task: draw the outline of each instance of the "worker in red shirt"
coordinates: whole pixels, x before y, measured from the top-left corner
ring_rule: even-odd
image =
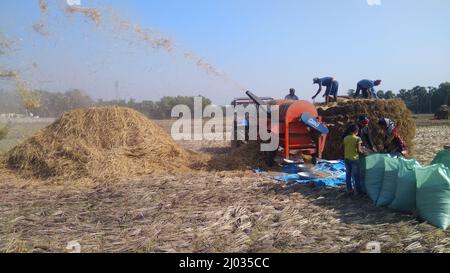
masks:
[[[395,122],[390,119],[386,118],[381,118],[378,123],[385,132],[384,145],[386,151],[392,154],[399,156],[404,156],[408,154],[408,150],[406,144],[401,136],[401,131],[399,127],[395,123]],[[389,139],[393,139],[390,142]]]

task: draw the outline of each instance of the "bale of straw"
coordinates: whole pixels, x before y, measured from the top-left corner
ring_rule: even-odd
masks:
[[[156,173],[176,173],[183,172],[189,169],[192,154],[179,147],[164,130],[137,111],[128,108],[118,107],[95,107],[87,109],[80,109],[65,113],[62,117],[49,126],[41,130],[32,137],[10,151],[6,155],[6,163],[9,168],[16,170],[25,175],[41,178],[53,178],[73,180],[82,178],[103,179],[123,178]]]
[[[442,120],[450,119],[450,107],[446,105],[442,105],[435,114],[435,119]]]
[[[378,125],[378,120],[384,117],[394,120],[401,129],[401,134],[409,149],[413,149],[413,142],[416,130],[416,125],[411,113],[402,100],[398,99],[392,100],[347,100],[339,102],[330,107],[318,106],[319,115],[323,117],[324,123],[329,124],[330,132],[328,136],[325,150],[323,156],[328,159],[338,159],[343,157],[343,151],[342,138],[348,125],[356,122],[359,115],[367,115],[370,119],[373,138],[375,144],[380,151],[384,146],[383,142],[384,138],[383,130]]]

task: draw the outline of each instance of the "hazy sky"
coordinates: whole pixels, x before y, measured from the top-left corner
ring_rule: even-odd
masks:
[[[102,0],[81,0],[82,6],[97,7],[104,17],[99,26],[81,15],[64,13],[65,0],[49,0],[48,15],[41,14],[36,0],[2,0],[0,4],[0,32],[14,43],[15,52],[0,57],[0,69],[18,69],[33,88],[60,91],[78,87],[96,98],[128,98],[156,100],[165,95],[205,95],[218,104],[229,103],[232,98],[244,95],[237,85],[207,73],[182,56],[186,52],[192,52],[202,57],[243,87],[265,96],[283,97],[290,87],[295,87],[300,98],[310,99],[317,88],[311,84],[314,77],[335,76],[340,82],[340,93],[345,94],[348,89],[356,87],[356,82],[364,78],[384,80],[380,89],[397,91],[402,88],[410,88],[416,85],[435,86],[450,79],[450,1],[446,0],[308,0],[158,0],[132,0],[124,1]],[[137,35],[117,29],[116,15],[151,31],[157,37],[167,37],[173,40],[175,46],[170,52],[150,46]],[[44,23],[44,35],[36,33],[32,27],[37,22]],[[0,81],[0,88],[13,87],[6,81]],[[119,81],[119,94],[115,92],[115,81]]]

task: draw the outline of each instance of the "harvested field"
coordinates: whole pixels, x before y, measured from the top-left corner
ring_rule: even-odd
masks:
[[[136,181],[117,184],[104,185],[88,189],[46,188],[30,189],[4,183],[0,184],[1,203],[0,220],[1,229],[0,252],[64,252],[68,242],[75,240],[81,244],[82,252],[312,252],[358,252],[366,250],[366,243],[373,241],[380,242],[384,252],[437,252],[450,251],[450,232],[444,232],[426,224],[420,224],[411,216],[402,215],[372,206],[367,199],[347,199],[340,190],[325,189],[321,190],[295,185],[283,185],[266,178],[251,173],[239,179],[205,173],[194,176],[178,176],[150,177]]]
[[[423,223],[419,223],[413,215],[406,215],[373,206],[367,198],[350,199],[344,196],[342,189],[314,189],[304,186],[282,184],[248,171],[226,171],[213,169],[186,174],[162,175],[153,175],[136,179],[124,178],[114,183],[97,182],[88,184],[44,183],[33,178],[27,179],[20,178],[10,171],[0,168],[0,252],[66,252],[67,243],[74,240],[80,243],[82,252],[316,252],[365,252],[367,243],[373,241],[381,242],[382,252],[450,252],[450,234]],[[450,126],[418,127],[416,142],[417,157],[423,163],[429,163],[434,157],[434,151],[439,151],[450,134]],[[227,141],[179,141],[181,147],[205,154],[211,159],[225,158],[233,153]],[[170,129],[170,121],[158,121],[166,130]]]
[[[442,150],[444,145],[450,145],[450,125],[446,125],[442,126],[435,126],[417,127],[417,134],[415,140],[416,150],[414,154],[413,153],[413,158],[417,159],[421,164],[430,164],[438,152]]]

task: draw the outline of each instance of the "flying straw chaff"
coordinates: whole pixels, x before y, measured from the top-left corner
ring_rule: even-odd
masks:
[[[84,7],[73,5],[68,5],[66,8],[66,12],[72,14],[79,13],[90,19],[92,21],[98,26],[101,24],[102,20],[102,15],[98,9],[94,8]]]

